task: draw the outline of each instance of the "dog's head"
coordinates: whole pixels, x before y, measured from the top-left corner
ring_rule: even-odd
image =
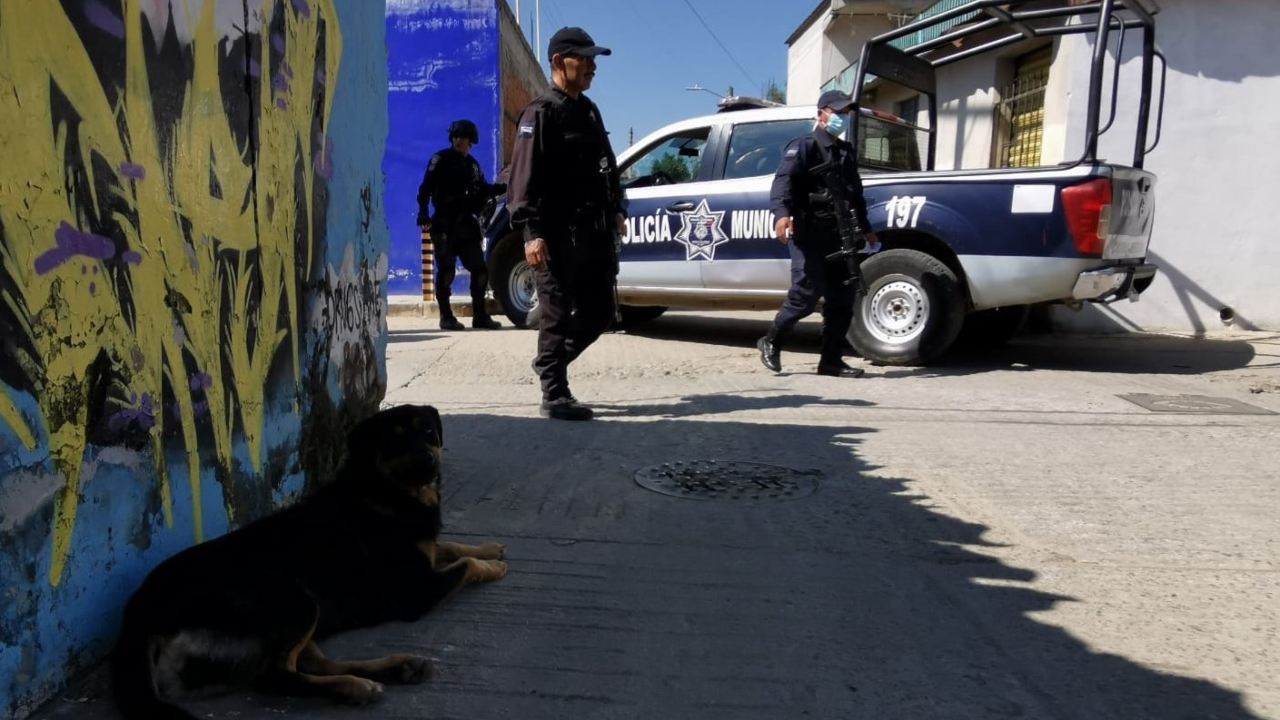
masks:
[[[432,406],[400,405],[377,413],[358,424],[349,434],[347,468],[410,495],[429,507],[438,508],[440,501],[440,475],[443,429],[439,412]]]

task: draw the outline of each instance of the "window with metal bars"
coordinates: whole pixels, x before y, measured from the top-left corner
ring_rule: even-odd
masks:
[[[997,108],[998,166],[1005,168],[1034,167],[1040,165],[1044,132],[1045,97],[1052,57],[1050,46],[1020,57],[1017,61],[1014,80],[1002,90]]]

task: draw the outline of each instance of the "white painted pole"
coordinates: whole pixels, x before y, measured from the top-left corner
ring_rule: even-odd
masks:
[[[518,27],[522,26],[522,21],[520,11],[521,6],[520,4],[521,0],[515,0],[515,15]]]
[[[536,52],[542,54],[546,51],[542,46],[541,40],[540,19],[540,0],[535,0],[535,38]],[[545,60],[549,62],[550,58],[549,57]]]

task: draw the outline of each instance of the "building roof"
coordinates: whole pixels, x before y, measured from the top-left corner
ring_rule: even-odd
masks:
[[[784,41],[787,46],[791,45],[821,17],[830,9],[830,0],[821,0],[817,6],[790,36]]]

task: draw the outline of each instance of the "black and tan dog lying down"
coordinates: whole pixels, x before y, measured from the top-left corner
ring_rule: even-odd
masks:
[[[437,541],[441,527],[440,461],[443,430],[438,412],[428,406],[401,406],[380,412],[357,426],[348,437],[348,457],[335,482],[284,510],[214,540],[190,548],[161,563],[126,605],[122,633],[112,660],[115,699],[126,720],[195,719],[166,699],[200,687],[247,683],[263,691],[294,695],[325,695],[344,702],[365,703],[378,699],[385,683],[419,683],[429,678],[428,659],[406,654],[359,662],[331,660],[323,655],[315,640],[333,633],[395,620],[414,621],[464,584],[497,580],[505,576],[504,547],[495,543],[474,547]]]

